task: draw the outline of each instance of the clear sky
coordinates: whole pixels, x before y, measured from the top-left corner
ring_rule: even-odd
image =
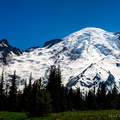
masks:
[[[26,49],[33,46],[43,46],[44,42],[52,39],[59,38],[63,38],[72,33],[84,28],[89,27],[98,27],[110,32],[116,32],[120,31],[120,0],[0,0],[0,40],[3,39],[7,39],[12,46],[17,47],[21,49]]]

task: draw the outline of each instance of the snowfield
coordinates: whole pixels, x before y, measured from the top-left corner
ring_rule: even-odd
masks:
[[[117,86],[119,91],[120,91],[120,40],[119,38],[120,34],[118,33],[113,33],[102,30],[102,29],[90,27],[91,28],[86,28],[71,34],[64,38],[59,42],[55,44],[50,47],[44,46],[46,47],[30,49],[28,53],[24,51],[22,55],[16,56],[18,55],[13,54],[13,59],[7,64],[9,65],[2,65],[1,63],[1,74],[3,69],[4,69],[5,74],[4,74],[7,81],[6,84],[9,84],[10,75],[12,75],[15,69],[16,71],[17,79],[17,83],[19,88],[22,89],[24,85],[24,81],[28,82],[30,75],[31,72],[33,80],[32,78],[33,83],[36,79],[42,78],[42,82],[47,85],[47,80],[49,73],[50,67],[54,65],[56,66],[60,65],[62,74],[62,81],[65,86],[72,87],[75,89],[79,86],[81,90],[88,90],[92,88],[94,86],[98,87],[101,82],[105,82],[107,86],[107,88],[109,91],[115,82]]]

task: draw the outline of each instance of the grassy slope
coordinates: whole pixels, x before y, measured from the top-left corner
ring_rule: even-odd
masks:
[[[55,113],[48,117],[34,118],[27,118],[25,114],[25,113],[9,112],[0,112],[0,120],[120,120],[120,111],[116,110],[103,110],[99,111],[79,111],[67,112],[59,113]]]

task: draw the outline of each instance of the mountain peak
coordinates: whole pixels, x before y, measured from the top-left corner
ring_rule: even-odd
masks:
[[[85,28],[81,29],[83,30],[87,30],[85,31],[90,30],[102,31],[106,31],[100,28],[94,27],[87,27]]]
[[[112,35],[114,34],[109,32],[108,32],[102,29],[93,27],[89,27],[85,28],[81,30],[75,32],[71,34],[64,38],[67,39],[65,38],[69,39],[67,38],[73,38],[73,39],[77,38],[78,39],[82,37],[82,36],[86,37],[85,36],[89,37],[92,36],[96,37],[94,36],[100,36],[100,37],[105,35],[106,34],[110,34],[107,36]]]
[[[110,32],[108,32],[99,28],[89,27],[90,28],[85,28],[79,31],[73,33],[64,38],[63,37],[63,41],[57,45],[53,46],[54,50],[58,51],[59,50],[64,51],[63,54],[67,55],[69,55],[68,56],[72,54],[73,55],[76,57],[76,54],[79,57],[87,58],[88,57],[93,57],[91,58],[98,56],[96,57],[101,58],[102,55],[103,57],[108,55],[112,55],[117,58],[120,56],[118,43],[116,41],[117,39],[115,34]],[[64,49],[65,47],[68,51],[65,51]],[[67,52],[67,54],[65,53]]]
[[[8,46],[9,44],[7,40],[6,39],[2,39],[0,42],[0,44],[3,44]]]
[[[90,27],[86,27],[88,28],[85,28],[74,33],[72,34],[79,34],[77,35],[82,34],[88,34],[92,35],[97,34],[101,34],[110,33],[100,28]]]
[[[6,39],[2,39],[0,42],[0,62],[1,62],[6,64],[12,60],[13,54],[17,55],[21,55],[23,51],[24,50],[19,49],[15,47],[13,47],[10,45],[9,44],[7,40]]]

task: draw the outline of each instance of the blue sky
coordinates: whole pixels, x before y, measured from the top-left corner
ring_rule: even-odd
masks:
[[[120,31],[120,0],[0,0],[0,40],[3,39],[7,39],[12,46],[17,47],[22,49],[26,49],[33,46],[43,46],[44,42],[52,39],[59,38],[63,38],[72,33],[84,28],[89,27],[98,27],[110,32],[115,32]]]

